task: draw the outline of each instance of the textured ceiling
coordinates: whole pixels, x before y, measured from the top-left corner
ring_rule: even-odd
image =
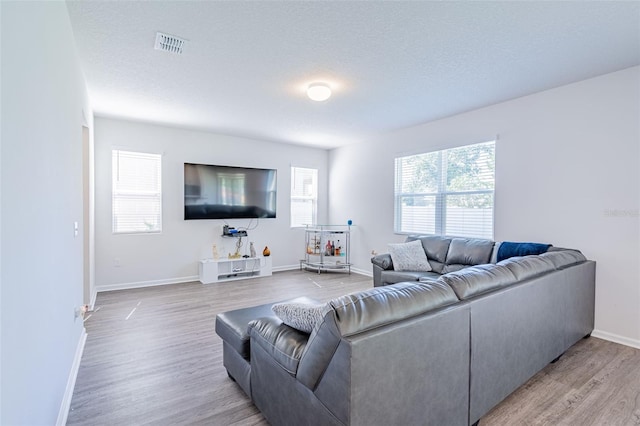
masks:
[[[91,99],[96,114],[268,140],[330,148],[364,140],[388,131],[429,121],[640,64],[640,2],[491,2],[307,1],[303,2],[185,1],[67,1],[67,5]],[[153,50],[156,31],[169,33],[189,40],[182,56]],[[328,82],[334,89],[333,97],[321,104],[308,100],[304,93],[307,84],[319,80]]]

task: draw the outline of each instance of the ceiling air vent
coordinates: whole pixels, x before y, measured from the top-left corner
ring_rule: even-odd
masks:
[[[184,45],[187,40],[171,35],[159,32],[157,32],[155,43],[155,49],[177,54],[182,54]]]

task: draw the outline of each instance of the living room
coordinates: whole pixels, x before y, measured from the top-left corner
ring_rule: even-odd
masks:
[[[351,253],[354,273],[371,275],[371,251],[384,252],[388,244],[405,240],[394,232],[394,158],[401,156],[496,140],[496,164],[493,240],[550,242],[556,246],[576,248],[597,263],[595,329],[592,336],[640,349],[640,229],[638,209],[640,205],[640,69],[637,4],[629,3],[631,22],[636,24],[623,67],[611,70],[605,60],[599,73],[568,75],[562,84],[512,99],[499,101],[381,131],[361,142],[326,148],[190,128],[94,113],[85,70],[76,46],[83,42],[77,39],[67,5],[59,2],[25,4],[2,2],[2,32],[2,389],[1,424],[51,424],[67,418],[60,406],[69,401],[84,342],[83,322],[74,313],[86,302],[83,287],[83,264],[82,127],[89,129],[94,170],[91,233],[92,305],[97,292],[196,281],[198,260],[209,256],[212,244],[218,244],[221,254],[233,251],[233,243],[220,237],[223,220],[187,221],[183,219],[183,164],[190,162],[278,169],[278,218],[260,220],[249,236],[259,249],[270,246],[275,272],[298,269],[305,232],[289,227],[289,176],[291,166],[319,169],[318,223],[354,223]],[[163,233],[151,235],[113,235],[111,225],[111,148],[115,146],[163,153]],[[228,222],[235,227],[253,226],[247,218]],[[614,38],[599,49],[613,49],[621,41]],[[74,235],[76,223],[80,225],[80,238]],[[453,93],[451,97],[464,97],[466,93]]]

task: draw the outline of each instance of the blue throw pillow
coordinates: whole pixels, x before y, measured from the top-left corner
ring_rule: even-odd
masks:
[[[546,244],[526,242],[502,242],[498,250],[497,258],[497,262],[516,256],[538,255],[547,252],[551,244]]]

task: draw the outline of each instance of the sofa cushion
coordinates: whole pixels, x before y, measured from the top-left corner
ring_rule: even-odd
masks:
[[[417,280],[420,282],[424,282],[429,283],[435,281],[437,281],[442,275],[437,273],[431,272],[427,272]]]
[[[407,237],[406,241],[421,240],[423,247],[433,271],[442,275],[451,239],[440,236],[417,236],[413,235]]]
[[[329,302],[335,313],[335,321],[341,336],[347,336],[427,312],[438,308],[456,303],[458,300],[450,286],[437,281],[427,283],[400,283],[371,289],[340,297]]]
[[[550,260],[558,270],[562,268],[586,261],[586,257],[578,250],[571,250],[567,250],[557,251],[551,251],[540,255],[540,257]]]
[[[476,265],[489,263],[494,244],[492,240],[474,239],[455,238],[451,240],[446,260],[446,263],[450,265],[456,264],[469,265]]]
[[[419,281],[423,277],[438,277],[441,275],[431,271],[418,272],[404,271],[396,271],[391,270],[387,271],[381,271],[381,281],[383,285],[395,284],[395,283],[411,281]]]
[[[514,274],[518,281],[521,281],[556,269],[553,263],[549,259],[533,255],[532,256],[516,257],[512,257],[497,263],[497,265],[501,265],[506,267]]]
[[[527,242],[508,242],[506,241],[501,243],[497,255],[497,262],[513,257],[517,256],[538,255],[546,252],[551,246],[550,244],[546,244]]]
[[[327,307],[327,303],[314,304],[291,302],[281,302],[283,303],[274,304],[272,307],[273,312],[286,324],[301,331],[308,333],[311,333],[316,324],[321,321],[326,311]]]
[[[443,268],[442,274],[446,274],[464,269],[474,265],[454,264],[450,265],[444,265]]]
[[[506,286],[515,283],[517,280],[514,274],[506,267],[501,265],[484,264],[470,267],[444,275],[439,280],[450,286],[460,300],[464,300],[476,295]]]
[[[412,241],[410,242],[395,244],[390,244],[388,245],[393,264],[394,270],[399,271],[431,271],[431,267],[429,263],[421,241]]]
[[[451,239],[449,238],[438,236],[408,236],[406,242],[420,240],[427,256],[431,260],[435,260],[441,263],[445,263]]]

